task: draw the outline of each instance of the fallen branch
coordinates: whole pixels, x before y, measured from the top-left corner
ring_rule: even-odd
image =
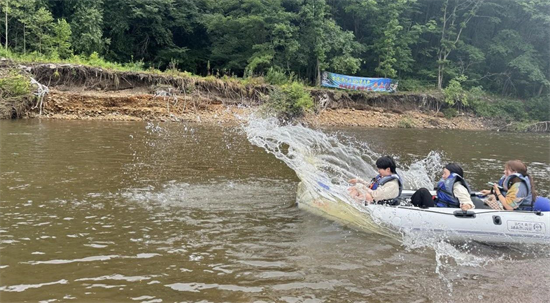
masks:
[[[31,85],[35,85],[37,88],[36,93],[35,91],[34,95],[37,96],[37,101],[36,105],[31,109],[36,109],[38,106],[39,110],[39,115],[42,115],[43,109],[43,101],[45,97],[45,95],[49,93],[49,88],[46,86],[41,84],[33,78],[31,78]]]
[[[550,132],[550,121],[542,121],[540,122],[534,123],[528,126],[528,131],[533,132]]]

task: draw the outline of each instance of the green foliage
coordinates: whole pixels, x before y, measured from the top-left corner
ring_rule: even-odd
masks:
[[[65,62],[96,65],[119,70],[166,70],[173,75],[184,75],[180,69],[199,75],[250,77],[249,83],[260,82],[263,76],[268,83],[285,84],[296,80],[314,84],[322,70],[368,77],[384,76],[400,79],[400,91],[423,91],[433,89],[435,82],[445,88],[445,105],[470,108],[480,115],[505,116],[509,119],[522,119],[519,110],[529,110],[529,118],[548,119],[544,98],[550,93],[550,12],[550,2],[542,0],[440,0],[343,0],[339,1],[313,0],[292,1],[286,0],[71,0],[0,0],[4,5],[0,5],[0,15],[8,17],[7,35],[4,22],[0,22],[0,44],[7,42],[11,53],[2,55],[19,60],[38,62]],[[476,98],[472,88],[483,85],[485,92]],[[506,105],[512,99],[526,100],[524,107],[514,103]],[[494,103],[491,99],[504,99]]]
[[[56,52],[60,58],[68,58],[72,55],[71,44],[71,28],[69,24],[65,19],[58,19],[56,24],[54,28],[54,35],[52,38],[52,45],[53,49],[52,52]]]
[[[397,125],[399,129],[400,128],[414,128],[416,125],[413,120],[409,117],[404,117],[399,120]]]
[[[101,9],[103,5],[103,0],[92,1],[86,0],[82,0],[77,2],[74,14],[71,23],[71,27],[74,33],[72,43],[76,52],[81,54],[88,55],[92,54],[94,52],[103,52],[106,45],[110,44],[110,39],[103,39],[103,34],[102,29],[104,25],[103,22],[103,13]]]
[[[244,77],[250,77],[254,75],[254,71],[259,67],[262,66],[267,67],[265,66],[270,66],[273,56],[269,54],[266,55],[253,57],[250,61],[250,62],[247,66],[244,73]]]
[[[289,75],[282,70],[282,69],[274,67],[271,67],[268,71],[266,76],[265,77],[265,81],[270,84],[275,85],[282,85],[286,84],[291,83],[296,80],[295,74],[291,72]]]
[[[53,20],[54,20],[50,11],[43,7],[40,7],[32,16],[31,14],[29,22],[27,26],[29,30],[30,38],[30,43],[38,53],[42,54],[52,45],[53,39],[51,35],[51,31],[53,27]]]
[[[30,92],[30,80],[17,72],[18,71],[10,71],[8,75],[4,77],[0,78],[0,99],[3,98],[17,97],[19,96],[28,95]]]
[[[508,131],[519,132],[527,132],[530,126],[532,126],[532,124],[531,122],[523,121],[513,121],[507,128]]]
[[[522,102],[517,100],[508,100],[504,100],[494,101],[479,101],[472,102],[472,108],[476,114],[483,117],[504,119],[507,121],[520,121],[529,120],[530,118],[528,115]]]
[[[436,83],[433,81],[428,80],[408,79],[403,79],[399,80],[398,90],[401,91],[420,92],[424,92],[434,90],[436,89]]]
[[[532,119],[542,121],[550,121],[550,95],[541,96],[529,99],[526,103],[526,107],[529,114],[529,118]]]
[[[455,117],[458,116],[458,111],[454,108],[447,108],[442,111],[442,112],[447,119],[450,119]]]
[[[292,83],[284,85],[280,87],[275,87],[269,96],[269,101],[267,104],[268,107],[280,116],[286,118],[291,118],[301,116],[305,113],[305,111],[313,107],[313,100],[309,92],[304,85],[298,82],[292,82]]]
[[[528,117],[524,107],[524,105],[521,101],[515,100],[517,101],[512,101],[510,100],[506,102],[500,102],[496,103],[497,109],[502,113],[506,113],[502,116],[508,116],[511,120],[522,121],[528,119]]]
[[[468,107],[468,96],[466,91],[462,87],[461,83],[468,79],[464,76],[460,76],[460,77],[452,79],[444,90],[444,101],[448,106],[452,106],[458,103]]]

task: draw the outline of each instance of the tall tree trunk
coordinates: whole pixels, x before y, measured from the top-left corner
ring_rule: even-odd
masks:
[[[444,50],[443,46],[441,44],[439,48],[438,59],[438,89],[442,91],[443,73],[443,67],[442,54]],[[447,14],[448,0],[444,2],[444,9],[443,20],[441,36],[440,44],[442,43],[445,38],[447,23]]]
[[[317,86],[321,86],[321,80],[320,63],[318,57],[317,59],[317,81],[316,79]]]
[[[443,66],[441,54],[439,54],[438,58],[439,62],[438,67],[438,89],[441,90],[442,90],[443,76],[443,74],[444,66]]]
[[[9,0],[4,0],[6,1],[5,10],[5,48],[7,51],[8,47],[8,6]]]

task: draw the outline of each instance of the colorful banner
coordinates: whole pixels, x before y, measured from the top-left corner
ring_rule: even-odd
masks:
[[[322,77],[322,86],[327,87],[347,89],[356,90],[366,91],[383,92],[393,92],[397,91],[398,81],[387,78],[370,78],[356,77],[327,72],[323,72]]]

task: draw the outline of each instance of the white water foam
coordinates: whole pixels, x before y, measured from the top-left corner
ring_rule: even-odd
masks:
[[[365,180],[378,174],[374,169],[376,160],[381,155],[372,150],[368,145],[337,133],[329,134],[300,125],[281,125],[277,119],[271,118],[263,119],[255,117],[251,117],[244,129],[248,139],[251,143],[266,150],[294,170],[310,194],[320,196],[326,200],[343,202],[348,205],[340,204],[339,208],[355,209],[356,216],[370,217],[366,209],[357,207],[357,203],[351,198],[347,191],[349,179],[360,177]],[[481,266],[488,263],[491,258],[481,257],[471,254],[468,249],[460,249],[438,238],[432,238],[416,234],[398,234],[397,237],[407,249],[420,249],[431,248],[436,252],[437,265],[436,272],[440,273],[449,263],[449,259],[455,259],[451,263],[463,266]],[[404,181],[404,188],[409,189],[416,189],[422,187],[433,188],[433,180],[437,179],[443,165],[441,153],[432,151],[424,158],[407,165],[400,163],[398,171]],[[378,233],[382,233],[395,238],[396,233],[388,230],[380,226],[380,222],[369,220],[355,220],[355,224],[362,224],[361,228]],[[320,205],[323,211],[327,212],[327,205]],[[346,217],[353,218],[346,213]],[[329,217],[333,214],[328,213]]]

